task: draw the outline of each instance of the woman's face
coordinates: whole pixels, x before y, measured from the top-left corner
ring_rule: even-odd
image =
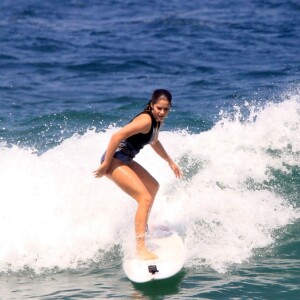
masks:
[[[164,98],[160,98],[155,104],[151,105],[152,107],[152,113],[157,122],[163,122],[163,121],[167,116],[170,110],[170,104],[168,100]]]

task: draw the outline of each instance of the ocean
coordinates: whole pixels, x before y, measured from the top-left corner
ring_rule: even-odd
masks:
[[[288,299],[300,299],[300,4],[298,0],[209,1],[179,0],[142,2],[135,0],[67,0],[40,1],[2,0],[0,4],[0,196],[0,299]],[[158,138],[183,171],[183,180],[176,179],[167,164],[147,145],[136,158],[161,184],[149,220],[149,224],[161,224],[175,228],[184,240],[187,255],[184,269],[172,279],[138,285],[129,281],[122,270],[122,259],[128,247],[134,243],[133,222],[136,203],[106,178],[94,179],[93,174],[112,134],[144,108],[156,88],[168,88],[173,94],[173,106]]]

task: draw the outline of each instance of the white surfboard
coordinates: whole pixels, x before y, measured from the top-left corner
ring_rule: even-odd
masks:
[[[147,239],[147,245],[148,249],[156,254],[159,258],[152,260],[143,260],[134,255],[130,256],[125,256],[123,260],[123,268],[125,273],[130,280],[137,283],[142,283],[154,280],[159,280],[171,277],[178,273],[183,267],[185,260],[185,247],[182,238],[174,231],[164,226],[158,226],[151,231],[151,235]]]

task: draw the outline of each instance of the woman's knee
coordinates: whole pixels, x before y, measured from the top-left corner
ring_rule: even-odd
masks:
[[[147,207],[151,207],[154,201],[155,197],[155,196],[149,193],[148,193],[146,194],[145,194],[140,197],[139,204],[143,205]]]
[[[160,186],[159,182],[155,180],[155,182],[154,187],[152,191],[153,197],[155,197],[160,187]]]

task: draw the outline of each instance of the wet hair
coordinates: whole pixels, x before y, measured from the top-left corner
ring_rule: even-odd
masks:
[[[164,89],[158,89],[153,92],[151,99],[148,103],[144,110],[145,111],[150,111],[152,110],[151,105],[152,103],[152,105],[156,104],[159,100],[164,99],[168,101],[171,107],[172,101],[172,96],[170,92],[168,90]]]

